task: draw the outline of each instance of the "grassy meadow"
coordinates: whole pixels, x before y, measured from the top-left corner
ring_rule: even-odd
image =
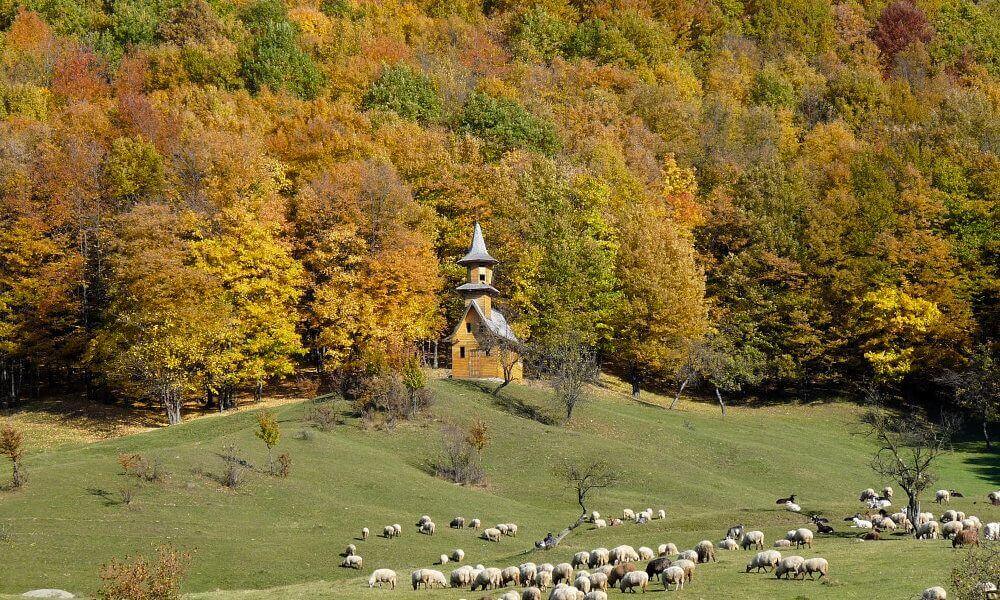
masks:
[[[267,452],[255,436],[255,411],[200,418],[183,424],[99,441],[69,441],[28,455],[29,483],[23,490],[0,492],[0,595],[44,587],[63,588],[86,597],[97,593],[99,566],[111,559],[169,544],[192,553],[191,568],[182,588],[190,598],[209,600],[247,599],[370,598],[409,595],[409,570],[433,564],[441,553],[464,548],[467,562],[501,566],[523,562],[563,562],[578,550],[624,543],[654,547],[670,540],[684,550],[702,539],[719,540],[734,522],[764,530],[769,543],[807,520],[774,505],[775,498],[796,492],[804,513],[823,512],[841,534],[817,537],[814,547],[799,554],[828,558],[832,572],[829,582],[789,582],[742,572],[751,552],[719,552],[719,564],[700,565],[693,582],[670,598],[899,599],[915,597],[924,587],[946,583],[951,566],[960,555],[946,541],[918,541],[902,536],[879,542],[860,542],[840,518],[863,507],[856,500],[859,489],[882,486],[867,467],[872,447],[856,423],[856,407],[841,402],[732,408],[724,418],[714,406],[683,401],[676,412],[663,409],[664,398],[646,394],[640,404],[617,392],[597,389],[567,427],[558,424],[544,388],[513,385],[503,402],[466,383],[434,379],[435,402],[430,417],[386,431],[366,431],[339,400],[310,400],[276,407],[284,436],[275,451],[291,453],[293,471],[287,480],[263,475]],[[532,542],[576,520],[575,495],[558,474],[568,463],[602,457],[625,472],[616,488],[595,493],[592,508],[612,516],[626,507],[666,509],[666,520],[597,530],[582,526],[553,551],[532,551]],[[939,485],[965,492],[952,506],[987,521],[1000,520],[1000,509],[984,503],[986,492],[1000,487],[1000,459],[969,443],[941,461]],[[443,425],[467,426],[476,417],[488,423],[491,440],[483,456],[489,484],[480,488],[460,487],[429,475],[429,463],[440,453]],[[120,490],[132,484],[117,462],[119,453],[138,453],[161,462],[169,475],[164,483],[143,483],[130,507],[122,504]],[[519,537],[488,545],[469,530],[450,530],[446,524],[456,515],[481,518],[486,525],[513,521],[520,525]],[[222,448],[231,443],[255,466],[235,491],[220,485]],[[322,402],[343,410],[346,423],[326,432],[309,429],[302,416]],[[367,575],[378,566],[396,569],[403,585],[394,592],[367,589]],[[366,565],[361,572],[338,568],[344,546],[356,542]],[[435,536],[417,535],[414,522],[426,512],[439,526]],[[467,590],[434,590],[421,598],[469,598]],[[385,524],[402,523],[400,539],[376,537]],[[366,543],[355,539],[365,525],[374,533]]]

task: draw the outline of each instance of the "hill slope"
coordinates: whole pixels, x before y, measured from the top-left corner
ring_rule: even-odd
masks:
[[[256,419],[252,412],[216,417],[119,439],[40,453],[29,457],[31,479],[26,489],[0,495],[0,524],[12,534],[12,543],[0,546],[0,594],[41,587],[59,587],[87,594],[96,592],[98,566],[113,556],[149,551],[164,542],[193,552],[193,564],[184,589],[208,598],[374,597],[360,582],[374,567],[392,566],[406,578],[412,567],[431,565],[442,552],[461,546],[472,563],[519,564],[532,541],[573,521],[577,514],[575,499],[556,474],[568,461],[603,456],[627,472],[623,484],[594,498],[594,509],[614,515],[624,507],[666,509],[667,521],[573,534],[557,551],[533,557],[534,561],[566,561],[575,549],[622,543],[653,546],[670,540],[685,548],[704,538],[719,539],[728,526],[739,521],[763,530],[771,541],[806,519],[774,507],[774,498],[796,492],[805,512],[819,511],[837,517],[857,511],[856,491],[879,483],[868,470],[869,443],[857,430],[851,405],[825,404],[732,410],[724,419],[713,408],[687,404],[682,411],[668,411],[603,392],[582,406],[570,427],[548,425],[516,415],[473,387],[459,382],[435,381],[433,418],[385,432],[364,431],[353,418],[337,429],[300,440],[302,417],[314,402],[284,406],[278,410],[284,436],[278,449],[293,456],[292,477],[280,480],[252,472],[244,485],[232,492],[217,483],[223,445],[235,443],[250,462],[265,463],[263,445],[253,437]],[[836,585],[787,583],[741,572],[748,553],[723,553],[722,564],[705,566],[682,597],[725,598],[735,589],[773,598],[899,598],[945,580],[955,554],[947,543],[903,539],[867,544],[840,538],[819,540],[811,554],[830,558]],[[459,487],[427,475],[426,463],[439,452],[443,423],[467,424],[475,415],[489,424],[492,440],[484,455],[490,484],[481,490]],[[981,498],[1000,485],[994,457],[971,449],[950,454],[942,463],[940,484],[967,493],[957,506],[986,520],[1000,520],[1000,509],[985,506]],[[165,483],[142,485],[132,509],[119,503],[119,488],[130,484],[115,460],[121,452],[138,452],[161,461],[171,475]],[[448,530],[447,523],[454,515],[479,516],[485,523],[518,522],[521,536],[488,546],[467,530]],[[375,533],[396,521],[405,527],[401,539],[357,542],[367,564],[361,573],[337,568],[340,553],[366,525]],[[545,406],[547,394],[532,387],[515,387],[510,394],[525,406]],[[412,524],[423,513],[433,515],[439,531],[433,538],[416,534]],[[459,592],[444,590],[431,596],[458,597]],[[267,592],[212,592],[255,589]]]

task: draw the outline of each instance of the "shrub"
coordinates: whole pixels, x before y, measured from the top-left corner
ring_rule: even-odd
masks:
[[[166,547],[161,547],[157,552],[156,559],[152,562],[140,555],[133,558],[127,557],[123,560],[114,559],[100,568],[100,577],[103,583],[97,595],[104,600],[175,600],[180,598],[179,585],[186,572],[190,558],[189,554]]]
[[[432,401],[432,396],[427,388],[412,390],[408,387],[403,376],[389,369],[385,369],[375,375],[371,376],[364,381],[362,393],[354,405],[356,410],[364,418],[372,420],[376,413],[383,416],[387,427],[392,428],[398,418],[411,418],[421,411],[429,407]]]
[[[123,453],[118,455],[118,461],[123,470],[123,475],[132,476],[145,481],[153,483],[159,483],[164,481],[168,478],[169,474],[163,466],[162,462],[158,459],[149,459],[141,454],[137,453]]]
[[[487,424],[482,419],[476,419],[470,426],[466,435],[466,441],[474,448],[481,453],[489,443],[489,433]]]
[[[312,407],[306,414],[304,418],[304,422],[321,431],[329,431],[345,422],[333,406],[324,404]]]
[[[281,477],[286,478],[290,475],[291,467],[292,462],[289,454],[287,452],[279,455],[278,460],[278,469],[277,474]]]
[[[256,437],[262,440],[266,447],[268,452],[268,461],[269,471],[272,475],[276,474],[276,468],[273,458],[273,449],[280,440],[281,433],[276,416],[272,413],[268,411],[262,411],[257,415],[258,429],[255,433]]]
[[[26,483],[26,474],[22,462],[24,453],[23,440],[23,434],[10,423],[5,423],[0,430],[0,453],[10,459],[12,466],[12,474],[11,487],[18,488],[22,486]]]
[[[138,487],[134,485],[125,485],[119,488],[121,503],[127,507],[131,507],[134,500],[135,493],[138,491]]]
[[[362,109],[379,109],[392,111],[406,119],[423,122],[432,122],[440,118],[442,110],[441,103],[433,84],[427,76],[403,64],[385,67],[380,75],[363,97],[362,102]]]
[[[241,50],[241,73],[249,89],[255,93],[267,88],[274,90],[286,90],[303,99],[311,99],[317,96],[323,81],[322,75],[310,56],[297,46],[297,28],[289,21],[284,4],[278,0],[259,0],[248,7],[240,17],[252,33]]]
[[[224,469],[221,479],[221,483],[227,487],[232,488],[238,487],[242,483],[248,463],[240,457],[238,448],[235,445],[231,444],[224,447],[221,457],[224,464]]]
[[[482,483],[485,479],[485,471],[481,465],[479,452],[470,442],[466,434],[457,428],[449,427],[444,429],[442,433],[443,449],[442,455],[434,465],[434,471],[437,476],[452,482],[464,485],[473,485]]]
[[[488,158],[497,159],[505,153],[516,148],[520,148],[537,151],[547,155],[553,154],[558,147],[554,125],[533,115],[515,101],[503,98],[496,98],[480,92],[473,92],[464,107],[459,120],[459,128],[484,140],[484,153]]]
[[[983,582],[996,582],[997,576],[1000,572],[1000,542],[984,542],[978,547],[974,546],[965,551],[963,556],[955,566],[952,572],[952,582],[957,600],[985,600],[989,597],[982,587]]]

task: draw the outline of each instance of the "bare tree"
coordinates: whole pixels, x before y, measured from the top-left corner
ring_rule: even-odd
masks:
[[[871,461],[871,468],[878,474],[895,482],[906,494],[908,499],[907,514],[911,521],[915,523],[920,512],[920,495],[934,483],[936,476],[933,470],[934,462],[950,449],[951,436],[958,423],[954,418],[948,417],[939,425],[932,423],[921,416],[912,413],[906,414],[891,412],[876,405],[862,416],[862,422],[867,426],[869,436],[875,440],[878,447]]]
[[[558,545],[568,534],[586,521],[590,511],[587,507],[588,498],[593,491],[612,487],[617,484],[621,477],[619,472],[607,463],[601,460],[591,462],[572,465],[566,468],[565,478],[575,489],[578,503],[581,509],[581,514],[576,522],[561,531],[552,545]]]
[[[577,342],[567,341],[545,348],[540,358],[540,369],[554,392],[556,397],[566,410],[566,423],[570,421],[575,407],[585,396],[585,385],[597,381],[599,370],[596,354],[591,348]]]
[[[495,356],[502,370],[502,382],[490,392],[496,397],[512,380],[514,371],[517,365],[522,361],[522,357],[526,352],[526,346],[521,342],[499,334],[488,327],[481,327],[477,335],[480,347],[490,355]]]
[[[689,384],[694,384],[704,381],[712,386],[723,416],[727,410],[721,391],[734,392],[741,390],[744,384],[751,384],[759,381],[759,375],[754,368],[752,361],[748,360],[728,338],[719,332],[689,345],[686,360],[677,371],[677,378],[681,383],[669,409],[674,409],[682,393]]]

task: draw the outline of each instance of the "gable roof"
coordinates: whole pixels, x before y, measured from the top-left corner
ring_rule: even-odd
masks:
[[[509,325],[506,319],[502,313],[495,309],[491,309],[490,319],[486,317],[478,303],[473,300],[466,308],[453,331],[444,341],[451,341],[458,332],[462,324],[465,320],[470,310],[475,310],[479,317],[481,322],[485,324],[493,334],[512,342],[518,342],[518,339]]]
[[[469,249],[466,255],[457,261],[459,265],[488,264],[496,264],[498,261],[488,254],[480,225],[477,221],[474,226],[473,238]]]

